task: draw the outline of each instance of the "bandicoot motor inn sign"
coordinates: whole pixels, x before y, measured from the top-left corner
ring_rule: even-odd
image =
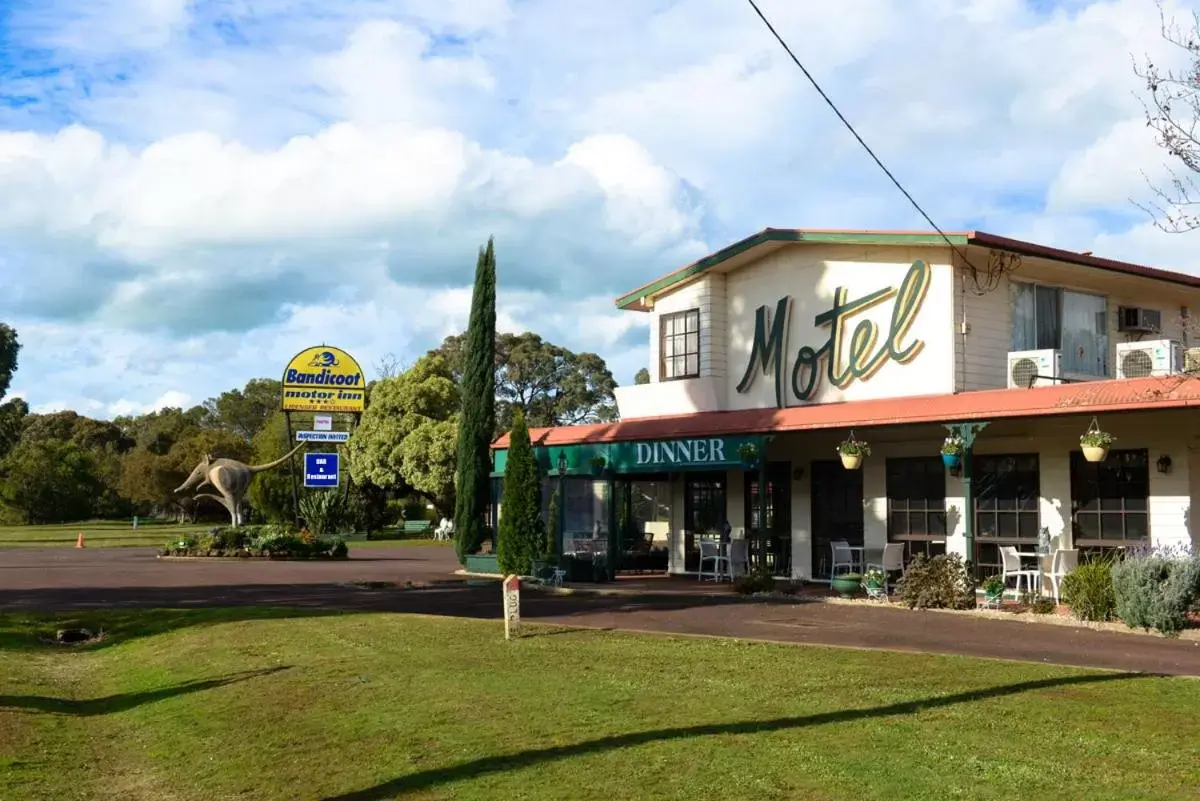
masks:
[[[361,368],[354,358],[341,349],[324,345],[309,348],[296,355],[289,363],[282,379],[283,398],[282,409],[286,411],[319,412],[362,413],[365,408],[366,383]]]

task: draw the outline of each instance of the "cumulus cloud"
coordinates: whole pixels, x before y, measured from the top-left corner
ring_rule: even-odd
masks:
[[[637,0],[580,6],[552,0],[357,0],[259,0],[252,4],[178,0],[107,0],[86,4],[20,0],[0,32],[8,51],[21,53],[0,108],[0,234],[0,317],[17,325],[26,344],[16,385],[37,409],[65,405],[102,416],[195,402],[259,375],[274,375],[302,346],[334,340],[371,365],[390,352],[407,362],[465,324],[477,247],[496,236],[500,285],[498,322],[503,331],[532,329],[571,348],[601,352],[624,383],[646,360],[646,317],[614,310],[612,297],[764,226],[909,228],[926,226],[844,129],[747,7],[718,0],[650,4]],[[972,227],[1184,270],[1191,268],[1188,240],[1157,233],[1129,201],[1148,191],[1140,172],[1161,177],[1163,158],[1141,120],[1130,56],[1166,57],[1154,4],[1144,0],[1074,0],[1053,5],[1003,0],[850,0],[838,6],[762,0],[763,8],[864,137],[945,228]]]

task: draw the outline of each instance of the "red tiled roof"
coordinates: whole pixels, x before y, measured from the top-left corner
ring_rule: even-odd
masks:
[[[558,445],[730,434],[742,434],[1000,419],[1200,407],[1200,376],[1178,376],[1107,380],[1025,389],[987,390],[961,393],[808,405],[780,409],[770,408],[633,419],[614,423],[531,429],[530,436],[535,445]],[[492,448],[507,448],[507,433],[495,441]]]

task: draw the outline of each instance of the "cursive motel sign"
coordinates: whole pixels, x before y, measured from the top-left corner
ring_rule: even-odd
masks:
[[[790,386],[793,397],[801,401],[811,400],[819,388],[823,364],[825,377],[834,388],[845,389],[856,380],[869,381],[887,362],[908,363],[920,353],[924,345],[922,340],[904,341],[926,297],[931,279],[931,268],[923,261],[915,260],[898,287],[890,287],[850,300],[846,287],[835,288],[832,308],[814,317],[814,326],[829,329],[827,341],[817,349],[805,344],[797,350],[790,373]],[[785,296],[777,302],[773,320],[767,305],[756,309],[755,330],[749,363],[736,390],[744,394],[750,387],[758,371],[773,373],[777,407],[784,408],[785,366],[784,351],[789,322],[790,296]],[[883,342],[879,345],[880,327],[871,319],[860,319],[847,334],[855,316],[891,299],[895,301]]]

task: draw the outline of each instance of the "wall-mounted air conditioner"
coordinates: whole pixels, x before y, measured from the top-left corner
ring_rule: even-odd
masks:
[[[1007,359],[1008,388],[1027,388],[1056,385],[1061,374],[1061,353],[1056,349],[1034,350],[1009,352]]]
[[[1164,339],[1138,342],[1118,343],[1116,347],[1116,374],[1119,379],[1169,375],[1179,373],[1183,368],[1183,347],[1178,341]]]
[[[1118,331],[1128,333],[1157,333],[1161,331],[1161,311],[1154,309],[1131,307],[1118,307]]]
[[[1200,347],[1192,347],[1183,350],[1183,371],[1190,374],[1196,374],[1200,373]]]

